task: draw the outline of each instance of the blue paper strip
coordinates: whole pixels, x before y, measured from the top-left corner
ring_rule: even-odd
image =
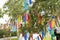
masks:
[[[29,0],[29,3],[32,4],[32,0]]]

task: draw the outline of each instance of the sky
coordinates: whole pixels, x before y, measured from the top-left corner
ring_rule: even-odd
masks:
[[[2,19],[1,17],[0,20],[1,25],[2,24],[6,24],[9,18],[8,15],[5,14]],[[9,0],[0,0],[0,8],[3,8],[3,5]]]
[[[7,3],[7,0],[6,0],[0,0],[0,8],[2,8],[6,1]]]
[[[8,15],[4,15],[3,18],[0,18],[0,23],[2,24],[6,24],[7,23],[9,19]]]

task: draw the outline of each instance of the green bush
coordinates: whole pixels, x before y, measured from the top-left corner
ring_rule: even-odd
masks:
[[[5,37],[9,37],[10,36],[10,32],[12,37],[13,36],[17,36],[17,32],[11,32],[10,31],[6,29],[7,30],[0,30],[0,38],[3,38],[3,35],[5,35]]]
[[[11,32],[11,36],[17,36],[17,32]]]
[[[3,36],[3,30],[0,30],[0,38],[4,37]]]

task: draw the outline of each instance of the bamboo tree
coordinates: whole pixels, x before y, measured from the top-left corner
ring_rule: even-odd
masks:
[[[24,29],[20,28],[23,30],[28,30],[27,31],[29,30],[31,32],[32,31],[33,33],[35,29],[36,30],[37,28],[40,29],[36,31],[41,31],[45,30],[43,29],[45,25],[45,29],[46,29],[46,24],[49,22],[46,22],[50,20],[48,19],[51,19],[52,16],[55,16],[60,15],[60,1],[58,0],[35,0],[35,3],[34,1],[33,6],[29,9],[30,17],[31,15],[30,19],[31,17],[30,21],[31,25],[30,29],[28,29],[29,28],[25,26],[25,27],[22,28]],[[5,10],[3,10],[15,19],[17,19],[17,16],[21,14],[24,15],[23,13],[26,13],[26,9],[25,11],[23,5],[23,0],[9,0],[4,6],[4,8],[9,8]],[[42,21],[39,26],[40,27],[36,26],[39,24],[37,24],[38,20],[37,14],[42,14],[42,11],[44,11],[44,15],[40,16],[43,18],[41,19]],[[43,20],[43,19],[45,19],[44,23]],[[49,15],[51,16],[48,16]],[[35,23],[36,23],[36,24],[35,25]],[[26,29],[26,28],[27,28],[27,29]]]

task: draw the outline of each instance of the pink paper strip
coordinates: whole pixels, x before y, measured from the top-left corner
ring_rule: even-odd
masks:
[[[50,20],[50,27],[52,30],[52,22]]]

